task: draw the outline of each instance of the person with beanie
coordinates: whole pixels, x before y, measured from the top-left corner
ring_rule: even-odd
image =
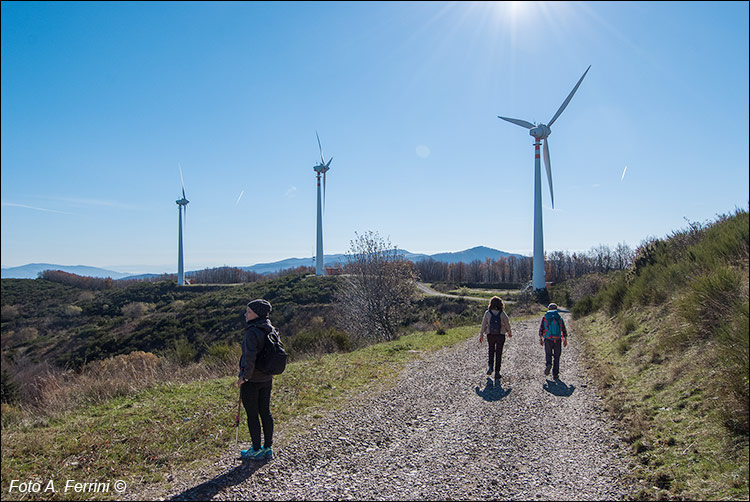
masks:
[[[248,302],[244,316],[246,326],[243,332],[242,349],[242,355],[239,364],[240,368],[237,384],[240,389],[241,397],[247,416],[247,421],[252,443],[251,449],[241,451],[241,458],[246,459],[260,460],[274,458],[272,449],[274,421],[270,411],[270,404],[273,376],[264,373],[256,368],[256,360],[258,355],[262,350],[269,334],[275,330],[268,317],[272,309],[271,304],[262,298]],[[261,422],[264,441],[261,448]]]
[[[542,318],[538,333],[540,343],[545,349],[545,367],[544,374],[549,375],[551,369],[555,380],[559,379],[559,363],[562,347],[567,347],[567,332],[564,321],[558,312],[558,306],[554,303],[549,303],[548,310]]]

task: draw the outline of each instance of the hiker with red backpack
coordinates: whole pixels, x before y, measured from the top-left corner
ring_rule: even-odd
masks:
[[[563,320],[558,311],[558,306],[554,303],[549,303],[548,310],[542,318],[539,330],[539,337],[540,345],[544,346],[545,350],[546,363],[544,374],[549,375],[551,369],[555,380],[559,379],[559,363],[562,347],[567,347],[567,331]]]
[[[488,346],[488,367],[487,376],[491,375],[494,369],[494,376],[496,380],[500,379],[501,364],[503,347],[506,339],[506,333],[509,338],[512,336],[509,318],[504,309],[504,305],[501,298],[493,296],[490,301],[488,308],[484,315],[480,331],[480,335],[479,342],[482,343],[484,334],[487,334]]]
[[[252,441],[251,449],[241,451],[241,459],[261,460],[273,458],[273,432],[274,422],[270,410],[270,401],[273,379],[273,374],[264,373],[257,367],[258,355],[263,351],[265,344],[270,343],[268,337],[276,332],[268,317],[272,308],[270,303],[263,299],[258,299],[248,302],[244,316],[247,325],[243,333],[242,350],[237,385],[240,389],[241,399],[247,415],[247,422]],[[264,443],[261,448],[261,421],[263,429]]]

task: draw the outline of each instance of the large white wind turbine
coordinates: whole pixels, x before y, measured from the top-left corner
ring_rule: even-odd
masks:
[[[535,290],[544,289],[546,286],[545,279],[544,252],[542,222],[540,147],[540,140],[544,140],[544,159],[552,204],[554,209],[554,198],[548,141],[548,137],[551,133],[550,127],[561,114],[569,103],[589,70],[589,66],[548,124],[533,124],[523,120],[497,116],[499,118],[528,129],[531,136],[535,138],[534,146],[535,150],[534,220],[533,269],[532,283]]]
[[[316,136],[318,141],[321,159],[321,163],[313,167],[316,173],[317,185],[317,238],[316,261],[316,275],[324,275],[325,272],[324,267],[323,240],[322,227],[322,213],[325,202],[325,188],[326,172],[329,170],[332,158],[326,163],[323,156],[322,149],[317,131]],[[323,196],[321,204],[321,175],[323,182]]]
[[[183,211],[184,209],[186,219],[186,209],[189,202],[186,198],[185,194],[184,183],[181,167],[178,162],[182,188],[182,198],[177,200],[176,202],[178,206],[179,213],[178,254],[178,285],[184,285],[184,276],[183,253]]]

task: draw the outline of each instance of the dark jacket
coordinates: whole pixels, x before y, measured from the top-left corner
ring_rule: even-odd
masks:
[[[242,350],[242,354],[239,365],[240,367],[238,378],[247,380],[251,382],[267,382],[272,380],[273,376],[264,373],[256,369],[255,365],[258,353],[263,349],[267,336],[274,329],[268,318],[258,318],[247,323],[247,326],[243,332],[243,338],[241,346]]]

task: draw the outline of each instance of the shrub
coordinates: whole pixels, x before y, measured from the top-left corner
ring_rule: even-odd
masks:
[[[123,315],[127,317],[132,319],[136,319],[141,317],[147,313],[153,311],[155,308],[155,304],[151,303],[137,302],[133,302],[127,304],[123,306],[121,310]]]
[[[17,382],[14,381],[9,373],[3,368],[1,373],[0,388],[0,402],[5,403],[12,403],[18,400],[20,393],[20,388]]]
[[[69,317],[75,317],[80,316],[82,312],[82,308],[75,305],[67,305],[64,310],[65,315]]]
[[[15,305],[3,305],[0,309],[0,319],[4,322],[15,320],[19,315],[19,307]]]
[[[173,350],[170,355],[175,362],[181,366],[185,366],[195,361],[198,355],[197,351],[186,337],[182,337],[174,340]]]
[[[232,344],[224,343],[214,343],[207,347],[205,352],[200,361],[208,366],[213,368],[236,367],[240,359],[242,351],[240,345],[236,343]]]
[[[281,339],[292,356],[295,357],[299,354],[313,354],[339,352],[347,352],[353,350],[353,345],[352,341],[347,333],[337,328],[332,328],[324,329],[313,327],[301,331],[292,337]]]
[[[594,311],[595,307],[594,300],[591,296],[585,296],[575,303],[572,309],[572,311],[574,318],[579,318],[587,315]]]

